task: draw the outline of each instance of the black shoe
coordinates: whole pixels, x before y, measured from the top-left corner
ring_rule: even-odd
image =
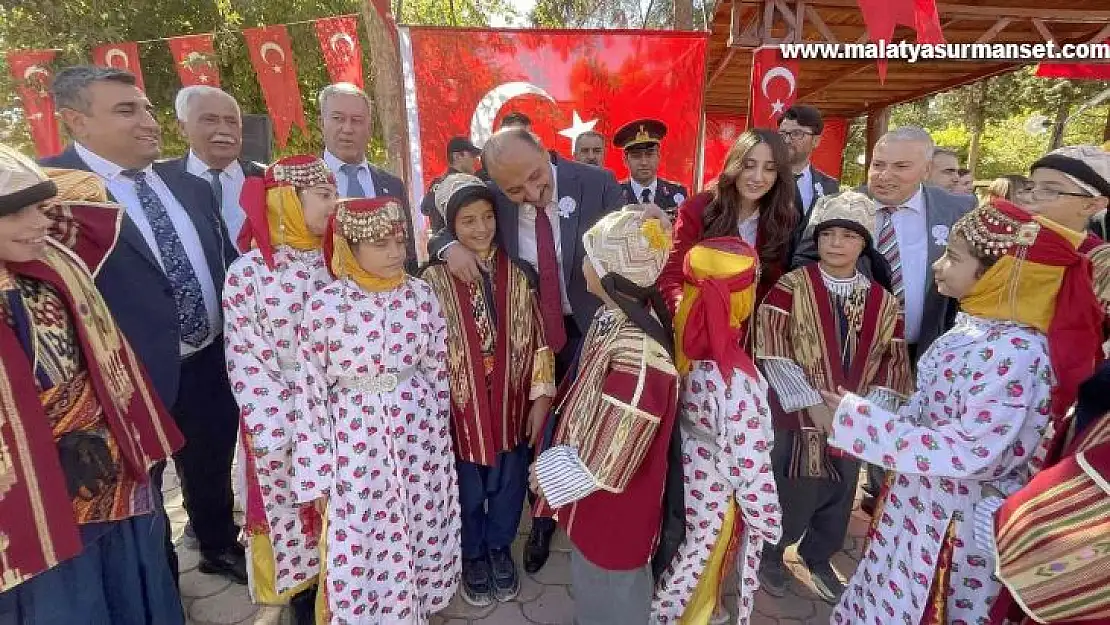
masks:
[[[769,557],[764,557],[759,568],[757,576],[760,583],[760,587],[764,589],[766,593],[775,598],[780,598],[785,595],[786,587],[786,571],[780,554],[779,558]]]
[[[545,529],[532,526],[523,554],[523,563],[525,571],[530,574],[535,574],[545,565],[550,555],[550,546],[555,528]]]
[[[315,605],[318,588],[318,586],[314,585],[309,588],[293,596],[290,601],[290,606],[292,614],[292,625],[315,625]]]
[[[845,590],[845,586],[839,575],[829,561],[818,563],[806,563],[816,592],[820,598],[830,604],[836,604]]]
[[[500,602],[509,602],[516,598],[520,589],[519,578],[509,547],[490,550],[489,556],[493,580],[493,589],[494,597]]]
[[[480,608],[491,606],[495,601],[493,595],[493,580],[488,559],[483,558],[464,559],[462,563],[462,582],[460,586],[460,595],[467,604]]]
[[[248,581],[247,576],[245,555],[241,548],[233,547],[218,553],[212,553],[202,554],[198,567],[199,571],[205,574],[222,576],[237,584],[246,585]]]

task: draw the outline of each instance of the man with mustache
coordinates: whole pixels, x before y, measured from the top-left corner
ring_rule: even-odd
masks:
[[[247,177],[261,177],[265,173],[262,165],[241,158],[243,132],[240,108],[234,97],[218,88],[202,85],[187,86],[178,92],[175,102],[175,110],[181,132],[187,139],[190,149],[185,157],[171,161],[185,171],[209,183],[220,207],[220,213],[234,242],[243,225],[245,216],[239,202],[240,193]]]
[[[156,162],[161,150],[161,132],[148,97],[137,87],[134,74],[114,68],[75,66],[59,70],[51,88],[59,114],[74,141],[60,155],[43,160],[45,166],[94,172],[105,185],[113,201],[124,207],[118,245],[96,270],[96,283],[114,318],[145,367],[157,393],[186,439],[186,445],[174,456],[186,509],[200,545],[199,572],[224,576],[240,584],[246,584],[245,556],[233,517],[231,470],[238,428],[238,407],[229,385],[224,358],[220,294],[228,264],[238,255],[219,216],[219,208],[210,185],[169,162]],[[163,463],[153,469],[153,491],[160,492]],[[167,533],[167,548],[171,572],[177,573],[176,557]]]

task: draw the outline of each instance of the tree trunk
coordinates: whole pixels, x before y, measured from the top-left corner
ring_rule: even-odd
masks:
[[[1054,119],[1050,144],[1049,151],[1059,148],[1063,144],[1065,125],[1070,108],[1071,101],[1065,98],[1060,101],[1057,106]]]
[[[674,0],[673,27],[676,30],[693,30],[693,11],[692,0]]]
[[[866,136],[866,145],[864,171],[864,179],[870,164],[874,147],[880,137],[888,131],[891,109],[887,107],[869,110],[867,115]]]
[[[1103,137],[1103,142],[1110,142],[1110,106],[1107,107],[1106,121],[1104,126]]]
[[[362,4],[362,16],[366,25],[372,61],[373,100],[387,152],[387,162],[385,166],[389,171],[404,178],[405,174],[407,147],[407,127],[399,52],[391,32],[392,24],[386,24],[372,5],[372,0],[365,0]]]
[[[970,171],[973,179],[974,179],[980,148],[981,137],[984,129],[986,104],[989,93],[989,78],[979,82],[975,95],[972,99],[968,113],[971,131],[971,135],[967,163],[967,167]]]

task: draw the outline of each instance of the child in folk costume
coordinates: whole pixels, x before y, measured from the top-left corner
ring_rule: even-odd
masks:
[[[424,624],[432,613],[444,608],[454,593],[459,575],[459,517],[456,476],[449,429],[449,392],[445,342],[446,325],[431,286],[406,274],[405,216],[398,200],[388,197],[342,201],[325,236],[325,256],[336,280],[318,291],[309,304],[301,329],[302,371],[305,377],[304,412],[295,444],[294,493],[300,503],[313,503],[326,512],[324,584],[330,623],[375,625]]]
[[[239,236],[240,249],[250,249],[230,266],[223,291],[226,355],[229,378],[241,412],[239,456],[240,492],[245,494],[249,592],[253,601],[267,605],[291,602],[296,623],[313,623],[314,587],[319,568],[317,520],[313,508],[297,506],[292,493],[293,455],[298,418],[293,398],[302,391],[298,374],[301,353],[298,334],[309,297],[332,280],[323,257],[322,238],[336,206],[336,182],[326,163],[316,156],[286,157],[267,168],[264,177],[247,178],[241,199],[247,222]]]
[[[1042,436],[1054,401],[1072,402],[1079,375],[1088,375],[1098,343],[1101,314],[1091,286],[1089,262],[1076,251],[1083,237],[997,199],[965,215],[952,228],[945,255],[933,265],[939,291],[961,301],[955,327],[934,342],[919,362],[917,391],[897,413],[852,393],[823,393],[833,413],[812,414],[817,425],[830,433],[829,444],[895,472],[880,506],[862,559],[833,616],[833,623],[984,623],[1000,584],[992,575],[991,556],[974,542],[974,508],[991,493],[1012,493],[1029,480],[1032,454]],[[1071,399],[1058,397],[1071,388]]]
[[[459,480],[462,534],[462,599],[477,607],[513,600],[519,591],[519,581],[510,550],[515,538],[526,493],[529,443],[536,440],[555,393],[553,354],[545,341],[540,311],[528,273],[496,246],[497,222],[492,191],[479,178],[465,174],[451,174],[438,184],[435,194],[436,207],[454,238],[485,261],[480,282],[466,284],[453,277],[444,264],[432,264],[421,275],[438,295],[447,323],[448,370],[451,387],[451,420]]]
[[[683,444],[684,479],[686,486],[686,533],[684,542],[658,582],[652,608],[653,622],[704,625],[709,622],[729,570],[739,564],[739,623],[747,624],[758,585],[756,573],[764,541],[777,542],[781,535],[781,515],[769,453],[773,434],[767,398],[767,385],[742,347],[742,332],[754,306],[759,261],[754,250],[735,237],[706,240],[690,249],[684,262],[684,292],[675,320],[678,371],[684,375],[679,420]]]
[[[885,262],[874,246],[875,204],[868,196],[851,191],[819,199],[810,219],[820,260],[788,273],[776,283],[758,309],[754,351],[783,408],[775,413],[775,443],[772,459],[783,512],[783,540],[765,545],[760,573],[764,589],[773,596],[783,596],[787,579],[783,561],[784,549],[801,540],[798,553],[809,571],[816,592],[829,603],[837,602],[845,586],[829,559],[842,548],[856,492],[860,461],[826,444],[825,436],[813,426],[813,413],[827,411],[819,391],[835,391],[839,386],[866,395],[893,410],[909,396],[912,384],[899,301],[879,283],[889,283]],[[856,270],[858,258],[866,253],[877,276],[873,281]]]
[[[670,241],[666,218],[660,209],[627,208],[604,216],[582,237],[586,254],[583,267],[589,290],[602,301],[582,345],[576,377],[561,400],[551,446],[539,455],[533,467],[533,486],[541,496],[540,508],[550,507],[572,543],[571,568],[577,625],[642,625],[649,620],[653,583],[651,563],[662,525],[664,480],[677,399],[677,376],[670,350],[670,326],[663,303],[653,285],[666,259]]]

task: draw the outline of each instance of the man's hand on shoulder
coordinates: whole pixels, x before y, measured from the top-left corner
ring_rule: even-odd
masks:
[[[458,279],[467,283],[475,282],[480,279],[479,260],[476,254],[457,243],[448,247],[442,251],[442,257],[446,264],[449,272]]]

